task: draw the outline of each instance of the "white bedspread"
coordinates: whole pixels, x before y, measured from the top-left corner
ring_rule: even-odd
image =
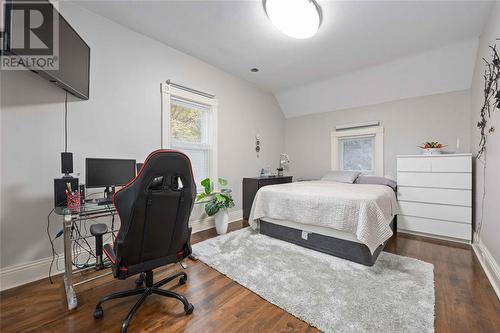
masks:
[[[389,186],[368,184],[350,184],[327,181],[305,181],[299,182],[266,186],[259,189],[254,200],[249,219],[249,223],[253,228],[257,228],[259,219],[267,217],[275,219],[288,220],[300,223],[317,225],[331,228],[351,233],[355,235],[357,239],[368,247],[373,254],[374,250],[392,235],[390,223],[394,215],[397,214],[398,206],[394,191]]]

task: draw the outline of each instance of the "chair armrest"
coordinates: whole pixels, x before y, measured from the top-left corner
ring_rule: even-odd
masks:
[[[103,246],[103,250],[106,255],[113,265],[117,264],[116,263],[116,255],[113,248],[112,244],[106,244]]]

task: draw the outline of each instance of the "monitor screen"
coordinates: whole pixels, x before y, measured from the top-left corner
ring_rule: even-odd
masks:
[[[90,48],[85,42],[64,18],[60,15],[59,22],[59,71],[47,71],[47,74],[51,76],[67,88],[69,92],[81,98],[85,99],[89,99],[90,63]]]
[[[112,159],[90,158],[86,158],[86,188],[98,188],[112,186],[122,186],[126,184],[135,177],[135,173],[136,161],[132,159]]]

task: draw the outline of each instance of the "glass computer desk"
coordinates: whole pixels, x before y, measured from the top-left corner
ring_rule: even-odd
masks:
[[[75,224],[80,221],[93,220],[105,217],[114,217],[117,215],[117,211],[113,205],[98,205],[95,203],[86,203],[78,208],[56,207],[54,211],[56,215],[62,216],[63,220],[64,263],[64,280],[65,292],[67,300],[68,309],[72,310],[76,308],[78,304],[75,287],[79,285],[110,274],[112,272],[108,270],[104,273],[82,281],[75,283],[73,274],[77,271],[81,271],[81,268],[74,268],[72,260],[73,256],[72,243],[83,237],[80,235],[72,236]],[[107,233],[111,233],[118,230],[111,230]],[[88,238],[93,236],[84,236]],[[86,270],[93,267],[85,268]]]

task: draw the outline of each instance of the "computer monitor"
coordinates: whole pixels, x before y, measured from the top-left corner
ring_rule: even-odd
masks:
[[[131,180],[135,177],[136,173],[135,174],[136,161],[132,159],[115,159],[93,158],[86,158],[86,188],[103,188],[126,185]]]

